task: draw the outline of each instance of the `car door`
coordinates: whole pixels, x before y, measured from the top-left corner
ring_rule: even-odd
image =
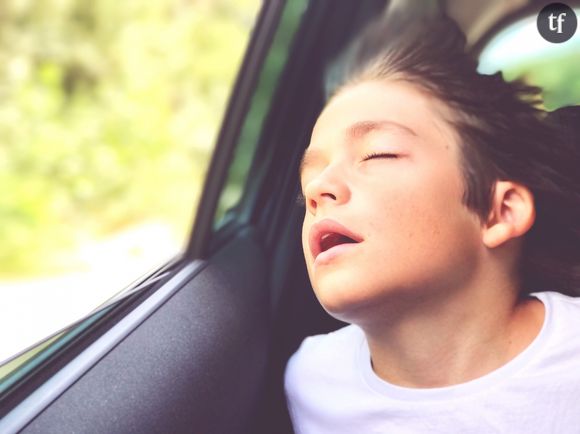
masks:
[[[285,362],[305,335],[333,330],[343,324],[326,316],[311,294],[300,247],[300,227],[303,210],[293,201],[299,189],[297,173],[300,156],[308,142],[311,126],[323,103],[323,76],[325,65],[340,50],[352,34],[383,9],[385,1],[343,2],[294,0],[264,2],[221,129],[188,246],[183,256],[150,274],[129,293],[44,345],[29,361],[16,370],[2,390],[0,432],[161,432],[233,433],[238,432],[291,432],[282,390],[282,374]]]

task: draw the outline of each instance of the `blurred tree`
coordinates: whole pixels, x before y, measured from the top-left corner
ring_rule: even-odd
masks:
[[[70,265],[70,256],[61,256],[76,246],[81,239],[101,236],[138,222],[154,218],[170,222],[183,240],[187,233],[229,91],[241,60],[259,4],[258,0],[227,1],[223,0],[3,0],[0,4],[0,241],[0,274],[53,272]]]
[[[576,42],[576,45],[571,45],[569,50],[554,56],[538,56],[520,64],[511,65],[503,70],[504,77],[508,80],[510,80],[520,77],[524,78],[526,82],[540,87],[544,90],[543,94],[545,107],[549,110],[554,110],[563,106],[580,104],[580,82],[577,78],[580,67],[580,42]]]

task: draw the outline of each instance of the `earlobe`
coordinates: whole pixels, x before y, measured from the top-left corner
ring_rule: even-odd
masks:
[[[482,239],[484,244],[489,248],[494,248],[499,246],[510,240],[523,236],[533,225],[535,218],[535,210],[533,194],[528,188],[520,184],[509,181],[497,181],[495,187],[492,199],[490,212],[486,223],[483,228]]]
[[[490,227],[484,232],[483,237],[483,241],[485,245],[489,248],[493,248],[497,247],[502,244],[509,239],[512,238],[509,229],[504,225],[497,225],[497,224]]]

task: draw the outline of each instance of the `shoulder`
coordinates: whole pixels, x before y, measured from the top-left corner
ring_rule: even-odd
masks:
[[[559,328],[563,325],[567,326],[572,322],[576,322],[580,325],[580,297],[574,297],[555,292],[540,292],[540,293],[531,294],[538,298],[544,303],[548,317],[547,322],[549,321],[553,327]]]
[[[298,349],[290,358],[286,366],[285,375],[285,383],[287,387],[303,383],[308,383],[312,380],[319,381],[327,375],[330,370],[334,373],[349,371],[354,363],[355,354],[364,339],[364,333],[360,328],[354,325],[350,325],[330,333],[312,336],[304,339]]]
[[[306,337],[302,342],[298,349],[293,355],[291,360],[316,359],[325,359],[329,357],[333,357],[337,351],[343,350],[351,348],[355,342],[359,342],[363,334],[362,330],[358,327],[354,325],[349,325],[327,334],[323,334]]]
[[[324,432],[337,430],[328,428],[328,420],[336,420],[340,409],[351,408],[353,400],[357,401],[356,397],[361,393],[361,383],[360,374],[356,362],[360,349],[365,342],[364,332],[358,326],[350,325],[327,334],[311,336],[304,339],[298,349],[290,358],[286,366],[284,378],[284,388],[288,409],[294,427],[297,432],[323,432],[321,427],[326,426]]]
[[[543,292],[541,293],[531,294],[538,298],[544,303],[546,315],[544,326],[541,332],[547,342],[547,348],[552,360],[573,360],[575,364],[580,358],[580,297],[573,297],[559,293],[553,292]]]

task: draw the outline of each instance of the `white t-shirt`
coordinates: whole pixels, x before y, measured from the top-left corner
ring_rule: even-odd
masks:
[[[375,374],[371,366],[369,349],[363,331],[353,324],[331,333],[306,338],[287,364],[285,375],[285,388],[290,414],[296,434],[421,433],[462,433],[557,434],[580,433],[580,299],[552,292],[534,294],[545,306],[545,319],[540,333],[526,349],[506,364],[485,376],[455,386],[427,389],[416,389],[397,386],[386,382]]]

